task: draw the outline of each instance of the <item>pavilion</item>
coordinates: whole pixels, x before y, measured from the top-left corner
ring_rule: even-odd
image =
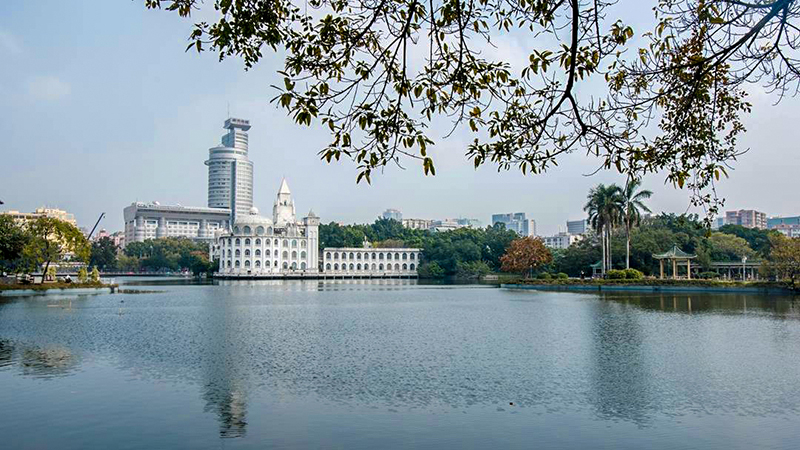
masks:
[[[666,260],[671,261],[672,269],[672,279],[678,279],[678,270],[679,266],[686,265],[686,275],[687,279],[691,279],[691,260],[697,257],[696,256],[685,252],[678,248],[675,244],[672,249],[664,253],[658,254],[653,254],[652,257],[659,260],[660,268],[660,279],[664,279],[664,261]]]

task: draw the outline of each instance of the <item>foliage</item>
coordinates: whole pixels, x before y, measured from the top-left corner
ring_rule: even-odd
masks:
[[[540,280],[548,280],[552,279],[552,275],[551,274],[546,272],[542,272],[542,273],[537,274],[536,278]]]
[[[111,239],[106,236],[95,241],[91,245],[91,254],[89,264],[90,265],[98,267],[101,271],[108,272],[113,271],[117,269],[117,258],[118,248]]]
[[[623,270],[612,269],[606,272],[606,278],[611,279],[626,279],[626,272]]]
[[[778,279],[789,279],[793,287],[800,281],[800,238],[790,238],[778,233],[769,237],[770,241],[771,249],[767,262],[764,266],[764,270],[768,276],[772,276]]]
[[[712,261],[739,261],[745,256],[752,259],[756,254],[750,247],[745,239],[732,234],[728,234],[720,232],[712,232],[707,240],[707,251]]]
[[[723,225],[719,230],[720,232],[737,236],[745,240],[751,249],[758,253],[758,256],[763,257],[767,257],[769,254],[771,246],[769,237],[780,232],[773,230],[765,230],[753,228],[748,228],[738,225]]]
[[[569,278],[568,274],[567,274],[563,272],[560,272],[556,274],[556,278],[561,279],[567,279]]]
[[[715,279],[719,278],[719,274],[717,272],[711,271],[706,271],[698,274],[699,279]]]
[[[652,191],[648,190],[637,190],[641,185],[641,181],[637,179],[629,179],[625,186],[621,191],[621,198],[622,202],[621,209],[626,236],[626,269],[630,269],[630,237],[631,229],[640,224],[642,212],[651,212],[649,208],[644,204],[644,199],[649,199],[652,195]]]
[[[486,275],[490,274],[492,271],[488,264],[483,261],[460,262],[460,260],[457,264],[456,278],[463,279],[479,279]]]
[[[90,245],[81,231],[70,223],[49,217],[39,217],[25,224],[30,239],[23,250],[23,256],[30,266],[43,266],[43,273],[47,273],[52,262],[70,259],[81,261],[88,260],[90,253]]]
[[[433,261],[434,262],[427,262],[420,265],[418,269],[418,274],[419,278],[426,279],[440,279],[445,277],[445,271],[441,268],[437,262]]]
[[[100,281],[100,274],[98,269],[96,266],[92,268],[90,275],[90,281],[93,283],[99,283]]]
[[[124,253],[126,258],[120,257],[119,261],[121,270],[158,272],[163,271],[177,271],[181,269],[193,270],[193,266],[201,270],[198,254],[208,255],[208,244],[195,242],[186,238],[171,238],[152,239],[141,242],[134,242],[127,244]]]
[[[84,267],[80,267],[77,274],[79,283],[84,283],[88,282],[89,276],[86,268]]]
[[[797,0],[653,0],[654,28],[641,33],[638,41],[630,24],[640,19],[610,0],[581,1],[545,0],[512,2],[443,0],[429,3],[413,0],[369,1],[317,0],[306,2],[253,0],[241,1],[214,1],[215,16],[195,24],[188,48],[216,52],[220,58],[241,57],[248,69],[260,61],[266,48],[283,56],[285,61],[274,101],[301,126],[317,123],[331,131],[330,145],[319,153],[327,161],[351,158],[358,166],[358,180],[370,180],[371,173],[403,157],[418,161],[425,174],[436,174],[429,150],[442,119],[475,133],[466,155],[476,167],[490,162],[505,170],[516,166],[524,173],[542,173],[577,148],[597,157],[599,165],[636,178],[647,173],[665,172],[668,182],[694,189],[696,201],[713,203],[714,199],[698,193],[726,173],[726,165],[738,156],[737,138],[744,130],[740,117],[751,110],[744,98],[744,85],[756,82],[779,95],[795,92],[799,76]],[[490,51],[497,43],[516,35],[535,43],[521,59],[524,63],[513,68],[505,52]],[[142,0],[147,8],[164,8],[185,17],[200,7],[201,0]]]
[[[638,280],[644,278],[644,274],[636,269],[628,268],[623,271],[626,279]]]
[[[15,273],[24,269],[24,262],[22,258],[23,251],[30,240],[30,236],[23,227],[17,224],[11,216],[4,214],[0,214],[0,272],[6,272]]]
[[[551,262],[552,258],[550,251],[539,238],[527,237],[512,241],[506,252],[500,259],[502,264],[501,269],[506,272],[521,273],[529,277],[533,271],[542,266]]]

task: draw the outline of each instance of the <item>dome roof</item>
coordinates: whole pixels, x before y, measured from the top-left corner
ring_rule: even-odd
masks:
[[[243,226],[245,225],[256,226],[260,225],[265,227],[272,226],[273,222],[270,218],[258,215],[258,211],[257,208],[253,207],[250,212],[250,214],[237,216],[234,221],[234,226]],[[253,210],[256,210],[254,215]]]
[[[257,207],[254,206],[250,208],[249,213],[251,215],[258,215],[259,213],[259,211]]]

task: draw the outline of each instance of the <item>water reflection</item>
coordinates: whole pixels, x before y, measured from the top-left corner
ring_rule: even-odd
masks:
[[[79,367],[80,359],[69,348],[62,346],[51,346],[43,347],[32,345],[20,345],[6,339],[0,339],[0,369],[18,365],[22,375],[40,378],[51,378],[69,375]]]
[[[633,305],[646,310],[654,310],[666,312],[697,313],[745,313],[750,312],[767,313],[775,317],[800,319],[800,299],[796,296],[767,296],[747,294],[693,294],[671,293],[643,293],[639,294],[631,293],[605,293],[600,296],[606,301],[628,305]]]

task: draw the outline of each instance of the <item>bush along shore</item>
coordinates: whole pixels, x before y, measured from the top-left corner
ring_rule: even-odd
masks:
[[[0,291],[22,291],[26,290],[33,291],[63,290],[72,289],[100,289],[105,288],[113,291],[117,289],[118,285],[116,284],[108,284],[100,282],[84,282],[86,283],[73,282],[69,283],[61,282],[56,283],[32,284],[0,284]]]

